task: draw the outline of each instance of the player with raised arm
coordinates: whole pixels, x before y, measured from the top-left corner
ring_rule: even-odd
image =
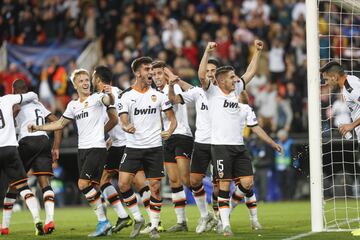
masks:
[[[200,234],[206,231],[209,224],[213,221],[214,217],[207,209],[206,195],[202,181],[211,162],[211,147],[210,143],[211,137],[211,129],[209,116],[207,99],[205,93],[202,88],[193,86],[183,81],[177,76],[172,73],[168,68],[165,68],[165,75],[169,84],[169,100],[174,104],[183,104],[193,102],[195,103],[196,115],[196,125],[195,140],[191,160],[190,184],[195,200],[197,206],[200,212],[200,217],[196,229],[196,233]],[[185,91],[175,94],[174,85],[177,84]],[[208,66],[212,67],[215,73],[216,66],[212,61]],[[215,221],[208,229],[212,229],[217,223]],[[208,73],[212,71],[207,71]]]
[[[320,70],[323,78],[332,90],[340,90],[345,100],[346,104],[350,111],[352,122],[348,124],[340,124],[339,129],[340,133],[345,137],[350,133],[351,137],[351,131],[355,130],[357,137],[358,144],[360,141],[360,84],[360,79],[353,75],[347,75],[342,66],[338,62],[332,61],[324,65]],[[355,230],[351,232],[355,236],[360,236],[360,229]]]
[[[33,101],[28,103],[20,105],[16,105],[16,123],[19,128],[18,140],[19,144],[18,150],[26,172],[32,169],[32,174],[36,176],[43,193],[43,198],[46,216],[44,228],[45,234],[50,234],[55,230],[54,215],[54,192],[50,185],[50,177],[53,176],[52,165],[59,157],[59,148],[61,141],[61,131],[56,131],[54,141],[53,148],[51,148],[51,144],[47,135],[46,132],[29,133],[27,127],[30,123],[41,125],[45,123],[45,121],[50,122],[56,121],[57,117],[50,112],[38,101]],[[8,232],[12,211],[11,209],[16,199],[16,189],[12,187],[9,187],[6,200],[8,201],[3,210],[2,234]],[[24,94],[28,92],[25,80],[18,79],[13,82],[13,94]],[[10,196],[15,196],[11,200]]]
[[[34,195],[27,184],[27,177],[17,148],[18,144],[16,137],[16,133],[13,112],[13,105],[18,104],[25,103],[38,100],[37,94],[31,92],[24,94],[11,94],[0,97],[0,168],[7,176],[10,188],[15,188],[22,198],[23,198],[31,213],[35,224],[35,235],[44,235],[43,225],[40,219],[39,211],[39,207]],[[4,201],[4,210],[11,210],[16,198],[15,192],[10,194],[6,194]],[[3,224],[6,224],[8,216],[3,217]],[[0,233],[6,236],[9,232],[4,230]],[[6,229],[6,225],[2,227]]]
[[[248,96],[246,91],[242,91],[239,96],[241,104],[240,103],[241,113],[241,133],[243,136],[245,125],[250,128],[258,137],[268,144],[281,155],[282,149],[280,145],[275,142],[258,124],[256,116],[253,110],[248,104]],[[262,227],[258,220],[257,211],[257,201],[256,196],[252,188],[248,190],[243,188],[239,181],[235,181],[236,188],[232,195],[231,200],[231,211],[233,211],[238,204],[245,198],[245,202],[249,212],[251,226],[254,230],[258,230],[262,228]]]
[[[149,182],[151,195],[150,200],[150,217],[151,227],[150,238],[160,238],[157,228],[159,224],[162,200],[160,192],[161,184],[161,178],[164,176],[162,140],[168,140],[176,128],[177,124],[175,116],[170,102],[164,94],[150,87],[153,81],[152,59],[148,57],[141,57],[134,60],[131,65],[136,81],[134,85],[123,92],[120,101],[121,104],[120,117],[123,129],[126,133],[127,142],[124,155],[121,161],[119,179],[119,185],[124,201],[131,212],[135,220],[134,229],[129,237],[136,237],[144,225],[144,219],[139,210],[137,203],[136,195],[131,188],[135,175],[139,170],[143,169]],[[161,116],[161,111],[165,112],[171,124],[162,131]]]
[[[124,228],[132,225],[132,220],[124,208],[120,199],[120,195],[111,183],[111,179],[114,177],[118,177],[120,162],[124,152],[126,141],[125,133],[122,129],[121,124],[113,123],[111,121],[107,121],[105,128],[105,132],[109,134],[109,138],[111,141],[111,145],[108,149],[108,152],[100,182],[100,188],[105,197],[111,205],[118,217],[117,223],[112,230],[113,232],[117,232]],[[96,92],[102,92],[107,85],[111,85],[112,79],[112,72],[108,67],[102,66],[96,66],[92,75],[92,81]],[[120,95],[122,91],[118,87],[111,86],[111,90],[114,97],[114,107],[107,107],[108,115],[114,115],[114,119],[118,119],[118,112],[121,106],[120,101]]]
[[[233,235],[231,230],[229,218],[230,210],[229,206],[230,198],[230,184],[233,179],[239,179],[239,184],[247,191],[252,190],[253,172],[251,162],[246,149],[243,144],[242,134],[240,134],[241,126],[241,109],[238,100],[238,96],[235,91],[244,90],[246,83],[250,81],[252,77],[256,72],[258,59],[259,59],[263,44],[261,41],[255,41],[257,49],[249,66],[245,74],[239,79],[236,75],[232,66],[224,66],[217,69],[215,76],[217,82],[217,86],[213,85],[205,76],[208,57],[209,53],[216,48],[216,43],[209,43],[200,64],[199,71],[199,77],[208,99],[211,123],[211,145],[212,157],[219,182],[219,191],[218,200],[220,216],[223,226],[223,232],[224,236],[229,236]]]
[[[188,122],[187,110],[185,105],[175,105],[174,110],[177,122],[177,127],[173,134],[164,144],[164,158],[165,166],[172,192],[172,201],[174,205],[177,218],[177,224],[169,228],[167,231],[171,232],[188,231],[185,207],[186,205],[186,197],[183,185],[190,187],[190,160],[193,144],[193,137]],[[153,79],[155,84],[159,91],[163,92],[166,95],[168,95],[169,87],[166,81],[164,70],[166,63],[159,61],[155,61],[152,65],[154,73]],[[164,127],[169,127],[170,122],[163,113],[163,121]],[[180,86],[176,84],[174,87],[177,94],[182,92]]]
[[[104,89],[105,93],[95,93],[91,94],[90,89],[90,76],[87,70],[83,69],[75,69],[70,78],[79,96],[79,100],[73,100],[68,104],[66,109],[61,118],[53,123],[38,126],[31,123],[28,127],[29,131],[53,131],[62,129],[74,119],[76,122],[78,133],[78,159],[79,175],[78,186],[90,204],[93,208],[98,219],[98,223],[96,227],[96,231],[88,235],[92,237],[111,234],[112,227],[107,218],[100,198],[101,193],[94,188],[93,182],[99,184],[106,158],[106,148],[104,130],[104,125],[106,113],[106,107],[114,104],[114,98],[111,92],[111,87],[107,85]],[[119,120],[110,115],[110,119],[113,123]]]

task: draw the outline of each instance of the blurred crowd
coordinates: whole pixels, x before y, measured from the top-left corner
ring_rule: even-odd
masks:
[[[254,107],[261,125],[285,144],[289,133],[299,133],[307,131],[307,116],[306,79],[305,0],[156,0],[44,0],[40,1],[30,0],[1,0],[0,5],[0,40],[21,45],[42,45],[56,40],[60,41],[73,38],[84,38],[98,41],[101,45],[101,57],[97,63],[112,67],[114,75],[113,84],[123,89],[131,85],[133,77],[129,67],[134,58],[144,55],[167,62],[178,75],[191,84],[198,85],[197,69],[207,42],[216,41],[218,45],[215,56],[221,63],[234,66],[238,75],[242,75],[245,71],[254,50],[253,39],[262,39],[265,43],[258,73],[247,87],[250,98],[250,105]],[[360,38],[349,40],[352,35],[360,33],[359,25],[344,28],[334,27],[330,23],[358,23],[359,19],[345,15],[340,15],[338,8],[324,1],[320,6],[320,33],[325,36],[332,34],[340,37],[331,38],[326,37],[320,38],[321,59],[337,58],[349,54],[347,47],[356,43]],[[55,57],[48,67],[37,76],[33,87],[39,92],[40,96],[53,111],[62,112],[67,103],[75,94],[68,78],[70,72],[77,67],[75,59],[65,66],[60,66]],[[17,69],[16,64],[10,64],[9,68],[0,74],[0,92],[7,93],[11,90],[11,82],[18,77],[29,79]],[[292,152],[291,142],[286,145],[289,149],[287,157],[274,156],[277,170],[284,171],[290,168]],[[260,148],[252,153],[260,159],[264,151]],[[284,184],[282,188],[286,189],[286,174],[281,174]],[[287,192],[283,198],[293,198]]]

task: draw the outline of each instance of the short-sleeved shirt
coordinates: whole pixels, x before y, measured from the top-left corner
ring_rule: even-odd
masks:
[[[238,97],[234,91],[230,92],[229,94],[225,94],[219,87],[214,85],[210,81],[208,89],[205,92],[208,99],[210,115],[211,123],[211,144],[216,145],[243,145],[243,140],[241,130],[241,121],[242,117],[241,112],[243,110],[240,103],[238,101]],[[239,88],[240,93],[243,89]]]
[[[177,134],[184,135],[192,137],[192,133],[188,122],[188,118],[187,109],[186,105],[180,105],[178,104],[173,106],[173,110],[175,114],[175,116],[177,120],[177,127],[174,132],[173,134]],[[176,84],[175,83],[174,88],[175,95],[180,94],[183,92],[180,86]],[[170,122],[167,118],[165,114],[163,114],[163,117],[164,127],[167,128],[170,126]],[[166,96],[168,96],[169,86],[167,85],[166,84],[162,91]]]
[[[44,125],[46,121],[44,120],[52,113],[46,109],[43,105],[43,104],[37,101],[36,101],[21,105],[21,109],[15,119],[19,130],[18,140],[20,141],[22,138],[30,136],[39,136],[43,135],[47,136],[46,132],[44,131],[29,132],[28,129],[28,125],[33,124],[40,126],[38,125]]]
[[[355,121],[360,117],[360,80],[358,77],[351,75],[347,75],[347,78],[344,84],[342,91],[342,93],[346,102],[346,104],[350,111],[352,120]],[[360,126],[359,126],[355,128],[355,130],[357,137],[359,143],[360,141]]]
[[[250,127],[254,127],[258,125],[257,117],[256,116],[253,110],[249,105],[240,103],[239,106],[239,107],[241,110],[241,126],[240,133],[242,140],[242,145],[244,145],[243,135],[245,126]]]
[[[13,105],[22,103],[23,102],[30,102],[37,99],[37,94],[30,92],[25,94],[14,94],[16,95],[11,94],[0,97],[0,147],[13,146],[19,146],[16,138],[16,133],[13,114]]]
[[[104,125],[106,115],[106,109],[103,104],[102,99],[104,97],[104,93],[94,93],[81,102],[80,103],[80,99],[76,100],[72,100],[67,106],[66,110],[63,114],[63,117],[70,120],[75,120],[77,126],[78,132],[78,148],[80,149],[101,148],[105,148],[106,146],[105,142]]]
[[[112,141],[112,146],[117,147],[125,146],[126,144],[126,138],[125,133],[122,129],[122,127],[121,122],[114,127],[110,132],[109,130],[109,135]],[[122,92],[123,91],[116,87],[112,87],[112,94],[114,95],[115,99],[115,101],[114,106],[118,114],[121,108],[120,97],[120,96]],[[108,116],[106,119],[107,122],[108,118]]]
[[[205,144],[211,144],[211,127],[209,111],[208,102],[206,95],[203,89],[199,87],[193,87],[183,92],[179,93],[184,103],[189,103],[191,102],[195,103],[196,115],[196,123],[195,142]]]
[[[132,148],[150,148],[162,146],[162,140],[160,134],[162,130],[161,115],[161,111],[167,111],[173,107],[167,97],[162,93],[152,88],[150,88],[144,92],[140,92],[132,88],[129,88],[123,92],[120,100],[121,108],[120,106],[119,114],[127,113],[129,117],[129,122],[133,124],[136,130],[133,134],[125,133],[127,139],[126,146]],[[166,126],[164,130],[167,130]]]

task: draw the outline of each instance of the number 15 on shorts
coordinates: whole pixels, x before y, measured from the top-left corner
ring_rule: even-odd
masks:
[[[225,160],[221,159],[216,161],[217,169],[218,174],[219,178],[223,178],[224,174],[224,168],[223,161]]]

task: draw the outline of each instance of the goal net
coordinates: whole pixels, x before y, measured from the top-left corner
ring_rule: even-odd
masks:
[[[360,212],[360,166],[358,162],[358,146],[355,133],[353,131],[351,139],[346,139],[339,134],[338,128],[339,124],[350,123],[350,113],[345,103],[339,90],[331,90],[321,79],[320,83],[321,125],[322,161],[322,175],[323,201],[322,205],[323,217],[323,230],[328,231],[334,231],[349,230],[359,228]],[[334,60],[340,63],[344,68],[347,74],[354,75],[360,77],[360,0],[318,0],[318,35],[320,50],[319,67],[330,61]]]

